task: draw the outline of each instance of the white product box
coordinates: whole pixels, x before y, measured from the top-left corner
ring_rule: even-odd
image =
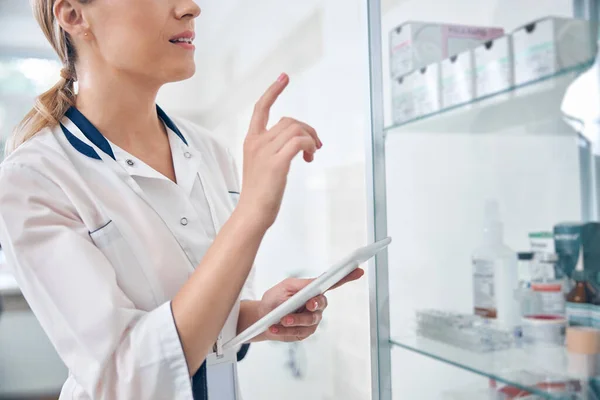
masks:
[[[392,78],[398,77],[429,64],[436,62],[469,49],[481,42],[486,41],[502,36],[504,32],[502,28],[440,24],[419,22],[406,22],[392,30],[389,37],[390,45],[390,71]]]
[[[413,100],[412,85],[414,78],[413,74],[409,74],[409,75],[397,78],[392,81],[392,116],[394,124],[398,124],[414,118],[416,114],[415,109],[415,104]]]
[[[460,104],[466,103],[471,101],[475,98],[474,71],[474,60],[472,51],[467,51],[451,57],[442,61],[441,66],[441,93],[442,107],[446,108]]]
[[[502,36],[502,37],[486,42],[473,50],[474,55],[475,75],[475,93],[476,97],[482,97],[510,89],[514,84],[514,76],[512,48],[512,41],[511,36]]]
[[[439,111],[441,107],[441,93],[440,88],[441,86],[440,63],[434,63],[415,71],[410,75],[412,78],[412,93],[415,112],[415,117],[417,117]]]
[[[570,67],[587,62],[593,58],[590,24],[586,21],[575,19],[549,17],[531,23],[519,28],[512,33],[513,42],[515,85],[518,85],[548,76]]]

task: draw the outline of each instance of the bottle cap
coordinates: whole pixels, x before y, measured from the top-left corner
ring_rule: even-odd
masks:
[[[518,254],[518,258],[519,260],[528,261],[533,259],[534,257],[534,253],[532,252],[519,252]]]
[[[555,281],[553,282],[536,282],[531,284],[531,287],[532,291],[537,292],[562,292],[562,283],[559,281]]]
[[[485,202],[484,213],[484,222],[483,229],[489,239],[496,241],[502,241],[503,233],[503,225],[501,221],[499,207],[497,201],[493,200],[488,200]]]

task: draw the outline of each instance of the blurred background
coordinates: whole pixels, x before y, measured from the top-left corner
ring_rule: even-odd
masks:
[[[183,83],[170,85],[161,92],[158,102],[168,113],[185,117],[209,129],[233,150],[241,166],[241,148],[255,101],[281,72],[288,72],[292,84],[274,107],[272,121],[288,115],[307,122],[318,130],[325,145],[314,164],[293,166],[279,220],[266,237],[257,260],[256,292],[261,293],[288,276],[310,277],[319,274],[333,262],[367,240],[365,172],[365,145],[369,130],[369,100],[366,2],[356,0],[305,0],[296,2],[222,0],[198,2],[204,12],[196,22],[197,72],[195,77]],[[276,392],[286,399],[364,399],[370,396],[370,352],[367,278],[331,293],[328,315],[321,330],[307,341],[296,344],[259,344],[252,347],[239,372],[245,400],[270,399]],[[3,141],[32,105],[35,96],[51,86],[59,77],[60,65],[33,18],[28,0],[0,0],[0,137]],[[67,373],[38,325],[5,273],[3,278],[5,290],[4,312],[0,317],[0,398],[55,398]]]
[[[230,147],[241,166],[242,144],[255,100],[282,71],[291,76],[291,84],[272,110],[272,122],[287,115],[307,122],[316,128],[325,144],[313,164],[294,164],[279,218],[266,237],[257,258],[256,293],[261,293],[288,276],[314,277],[342,255],[367,242],[370,230],[368,175],[371,125],[369,66],[368,8],[366,0],[243,1],[239,0],[197,1],[203,11],[196,24],[196,75],[188,81],[164,87],[157,102],[171,114],[185,117],[207,128]],[[417,128],[439,133],[445,129],[467,129],[453,136],[390,135],[387,146],[389,232],[395,239],[390,252],[390,313],[394,332],[420,307],[445,305],[470,312],[472,305],[470,253],[479,234],[482,192],[495,194],[505,207],[508,243],[519,249],[528,246],[526,231],[547,228],[552,222],[581,218],[577,155],[573,137],[559,136],[504,140],[491,136],[478,142],[464,134],[482,127],[435,122]],[[331,293],[326,317],[318,333],[301,344],[265,343],[253,345],[246,359],[240,363],[239,372],[244,400],[280,399],[365,400],[372,398],[369,279],[363,279]],[[55,399],[67,373],[18,291],[6,268],[0,267],[0,289],[4,310],[0,317],[0,399]],[[61,67],[37,26],[27,0],[0,0],[0,138],[3,142],[33,103],[34,97],[57,81]],[[545,16],[574,16],[573,0],[382,0],[381,30],[386,124],[392,124],[391,81],[389,67],[389,31],[405,21],[425,21],[504,28],[505,33]],[[394,399],[482,398],[471,394],[459,397],[462,388],[487,390],[489,379],[396,347],[391,352]],[[544,126],[515,126],[513,132],[549,131],[558,125],[558,114]],[[508,120],[520,112],[512,108],[506,113],[485,120]],[[530,161],[533,153],[537,158],[525,172],[521,167]],[[463,263],[462,268],[445,268],[455,262]],[[447,388],[457,389],[457,394],[448,395]]]

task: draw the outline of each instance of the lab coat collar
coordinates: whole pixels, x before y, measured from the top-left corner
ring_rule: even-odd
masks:
[[[85,137],[97,147],[113,159],[116,160],[113,150],[109,142],[100,132],[76,107],[72,106],[67,111],[65,115],[69,120],[75,124]],[[91,158],[101,160],[101,158],[93,148],[74,136],[61,122],[60,126],[67,139],[72,146],[81,153]],[[156,107],[158,115],[165,125],[179,137],[186,146],[189,144],[181,132],[174,123],[158,105]]]
[[[175,131],[168,126],[166,122],[167,134],[172,156],[172,160],[176,176],[177,184],[183,188],[190,195],[195,180],[201,158],[199,153],[191,146],[189,146],[182,141]],[[113,143],[109,143],[114,153],[114,159],[130,176],[137,177],[150,178],[168,180],[168,178],[152,168],[144,162]]]

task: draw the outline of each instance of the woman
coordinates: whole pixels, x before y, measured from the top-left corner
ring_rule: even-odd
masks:
[[[307,284],[308,280],[288,279],[266,292],[260,301],[252,300],[249,275],[262,238],[277,216],[292,158],[301,152],[308,163],[322,144],[312,127],[287,117],[268,130],[269,109],[290,81],[283,73],[257,103],[244,147],[243,186],[241,193],[231,155],[203,130],[184,121],[170,119],[154,102],[161,85],[191,77],[194,72],[194,21],[201,9],[191,0],[32,0],[35,16],[64,65],[59,83],[39,98],[36,106],[18,128],[0,172],[0,239],[26,298],[70,372],[60,399],[237,399],[236,356],[242,357],[245,349],[223,350],[222,345]],[[313,334],[327,304],[324,296],[309,300],[304,310],[286,317],[255,340],[299,341]],[[358,279],[363,274],[359,269],[344,281]]]

